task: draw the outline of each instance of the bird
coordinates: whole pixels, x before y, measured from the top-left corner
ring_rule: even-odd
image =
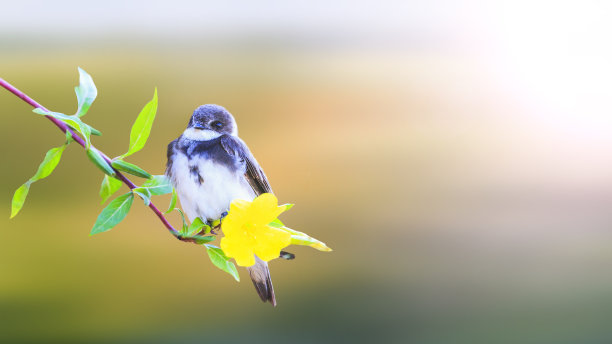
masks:
[[[166,173],[176,191],[185,214],[192,223],[197,217],[204,221],[210,223],[227,215],[232,200],[239,199],[251,201],[262,193],[273,193],[265,173],[245,143],[238,136],[237,124],[232,114],[223,107],[215,104],[207,104],[197,107],[191,116],[187,126],[183,133],[168,145]],[[257,292],[263,302],[269,302],[276,307],[276,299],[267,262],[255,257],[256,263],[247,269]]]

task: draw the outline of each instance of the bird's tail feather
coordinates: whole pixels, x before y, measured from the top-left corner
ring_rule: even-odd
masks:
[[[247,267],[247,270],[255,287],[257,292],[262,300],[264,302],[268,301],[274,306],[276,306],[276,302],[274,290],[272,283],[268,266],[266,262],[262,260],[255,256],[256,260],[255,266]]]

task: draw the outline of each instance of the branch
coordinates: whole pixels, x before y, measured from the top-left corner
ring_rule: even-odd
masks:
[[[0,78],[0,86],[1,86],[30,105],[35,108],[40,108],[43,110],[50,111],[30,97],[7,82],[4,79]],[[44,116],[52,122],[64,133],[68,132],[77,143],[84,148],[86,147],[85,141],[66,125],[66,124],[59,120],[50,116]],[[175,229],[168,221],[160,210],[151,202],[149,207],[157,216],[166,228],[178,239],[184,241],[190,241],[188,240],[183,240],[180,235],[180,232]],[[117,175],[115,177],[121,181],[131,189],[137,188],[135,184],[119,171],[114,168],[113,169]],[[101,155],[110,166],[112,162],[110,158],[100,151]]]

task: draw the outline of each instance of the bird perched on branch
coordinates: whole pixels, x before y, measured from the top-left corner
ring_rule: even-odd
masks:
[[[181,136],[168,145],[166,173],[176,190],[183,209],[190,221],[198,217],[210,223],[226,215],[232,200],[241,199],[251,201],[262,193],[273,193],[266,176],[247,146],[237,135],[237,125],[232,115],[224,108],[218,105],[209,104],[198,107],[193,113],[187,127]],[[277,305],[267,262],[257,258],[255,265],[246,268],[261,299]]]

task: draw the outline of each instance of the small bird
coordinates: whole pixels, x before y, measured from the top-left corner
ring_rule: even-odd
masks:
[[[200,106],[193,112],[186,130],[175,140],[168,145],[166,174],[170,179],[177,193],[183,209],[190,221],[198,217],[210,223],[226,214],[233,199],[242,199],[251,201],[262,193],[273,193],[266,176],[247,146],[237,135],[237,125],[232,115],[222,106],[210,104]],[[267,301],[276,306],[276,300],[267,262],[256,257],[256,263],[247,269],[255,287],[262,301]]]

